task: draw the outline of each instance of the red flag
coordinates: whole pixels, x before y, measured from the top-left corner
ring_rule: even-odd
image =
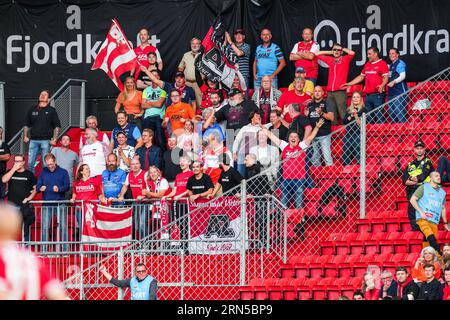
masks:
[[[110,249],[115,249],[126,246],[128,245],[132,238],[132,207],[116,208],[103,206],[96,203],[88,202],[83,203],[83,217],[82,240],[84,242],[95,242],[98,247]]]
[[[118,88],[122,91],[123,89],[123,84],[119,78],[124,73],[133,69],[136,62],[136,55],[117,21],[114,19],[107,36],[98,53],[91,70],[102,69],[111,79]]]

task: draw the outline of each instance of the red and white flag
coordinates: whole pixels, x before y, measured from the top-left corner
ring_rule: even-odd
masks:
[[[123,90],[123,84],[119,77],[126,72],[131,70],[135,67],[136,61],[136,55],[117,21],[113,18],[113,22],[105,40],[102,45],[98,53],[91,70],[100,69],[104,71],[121,91]]]
[[[82,240],[84,242],[94,242],[97,247],[110,249],[123,247],[129,245],[132,239],[132,207],[118,208],[108,207],[97,204],[98,203],[85,202],[83,205],[83,217]]]

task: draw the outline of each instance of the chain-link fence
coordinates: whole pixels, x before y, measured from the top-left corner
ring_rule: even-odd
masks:
[[[282,160],[275,171],[275,179],[268,178],[274,171],[270,167],[229,192],[212,200],[194,204],[184,201],[165,201],[154,206],[160,228],[122,251],[114,253],[67,280],[66,285],[78,277],[83,279],[82,299],[112,299],[128,297],[110,286],[99,275],[100,264],[106,265],[112,276],[129,277],[134,274],[133,266],[138,262],[144,262],[160,284],[160,299],[239,299],[239,289],[255,279],[299,278],[298,284],[310,288],[316,280],[310,270],[294,269],[293,264],[307,257],[320,268],[326,263],[331,264],[338,260],[347,261],[350,272],[346,273],[335,265],[336,272],[318,276],[326,278],[320,283],[325,287],[334,282],[337,292],[342,292],[334,281],[345,275],[356,278],[341,284],[348,291],[360,286],[359,276],[372,264],[384,268],[390,261],[388,255],[396,253],[395,241],[402,239],[402,253],[414,253],[421,247],[415,234],[409,234],[408,203],[402,177],[407,164],[416,158],[414,144],[420,138],[425,145],[426,155],[436,168],[442,169],[444,162],[439,158],[448,156],[450,121],[449,94],[450,67],[398,97],[388,97],[388,102],[373,111],[365,112],[362,104],[349,102],[348,123],[335,127],[328,139],[315,139],[310,147],[303,152],[297,152],[295,141],[290,145],[292,154],[282,153]],[[370,224],[368,228],[360,227],[372,218],[385,214],[396,221],[395,230],[384,225],[380,229]],[[329,147],[333,165],[327,165],[324,157]],[[359,270],[354,270],[350,257],[358,261]],[[369,252],[372,259],[362,261],[361,257]],[[380,111],[385,117],[384,123],[372,123],[381,120]],[[352,246],[351,238],[357,242],[360,246]],[[400,263],[408,263],[405,257]]]

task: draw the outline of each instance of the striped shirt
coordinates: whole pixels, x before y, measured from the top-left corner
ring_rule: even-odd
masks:
[[[243,44],[239,45],[236,44],[237,48],[243,51],[244,55],[238,58],[239,71],[240,71],[243,77],[247,80],[249,79],[250,75],[250,66],[249,66],[251,50],[250,45],[246,43],[242,43]]]

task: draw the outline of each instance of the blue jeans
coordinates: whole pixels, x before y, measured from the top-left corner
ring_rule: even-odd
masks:
[[[404,123],[407,121],[406,116],[406,109],[408,100],[408,96],[406,94],[399,97],[398,96],[388,96],[388,112],[393,123]],[[394,99],[397,98],[398,97],[398,99]]]
[[[256,92],[261,86],[261,82],[262,76],[258,76],[257,78],[258,79],[254,81],[254,91]],[[272,79],[272,85],[273,87],[278,89],[278,78],[276,77]]]
[[[67,207],[63,206],[43,206],[41,210],[41,242],[49,242],[49,232],[53,216],[56,215],[57,217],[58,227],[57,232],[61,232],[61,237],[60,235],[59,241],[68,242],[68,232],[67,211]],[[42,252],[47,252],[47,245],[42,245]],[[62,247],[63,252],[67,250],[67,246],[65,243]]]
[[[331,137],[332,136],[328,135],[327,136],[317,137],[314,140],[312,145],[313,151],[313,153],[311,161],[313,166],[320,166],[321,164],[321,152],[322,152],[326,166],[330,166],[333,165],[333,161],[331,153]]]
[[[149,116],[143,119],[142,122],[142,128],[148,128],[152,130],[153,130],[156,144],[164,151],[166,150],[166,146],[164,129],[162,127],[162,120],[159,116],[155,115],[157,116]]]
[[[377,108],[380,106],[385,102],[385,94],[383,93],[373,93],[375,94],[370,94],[366,95],[365,106],[367,114],[368,112],[367,118],[367,122],[370,123],[385,123],[385,118],[383,112],[383,108]],[[371,111],[376,109],[378,110],[372,112]],[[370,111],[371,113],[369,114]]]
[[[42,167],[45,167],[44,157],[50,150],[50,140],[30,140],[29,144],[28,159],[28,170],[29,170],[35,174],[35,164],[37,156],[40,150],[41,157]]]
[[[295,208],[302,209],[303,201],[303,193],[305,186],[305,179],[283,179],[281,184],[282,188],[282,200],[281,198],[283,204],[286,208],[290,208],[290,203],[293,196],[295,203]]]

